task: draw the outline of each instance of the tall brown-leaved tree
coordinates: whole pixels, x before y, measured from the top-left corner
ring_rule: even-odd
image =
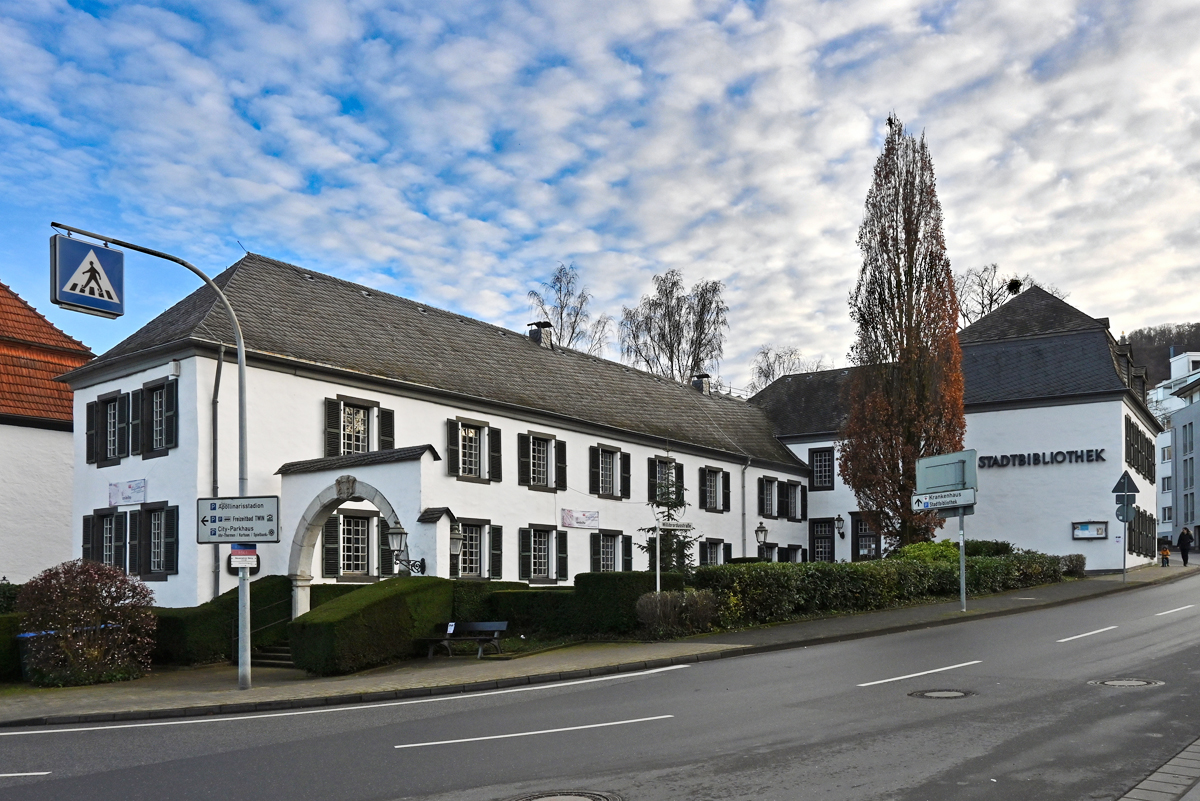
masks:
[[[910,510],[918,458],[961,450],[965,426],[960,349],[956,334],[959,310],[954,281],[946,251],[933,165],[924,136],[914,138],[893,115],[888,118],[888,134],[877,162],[857,240],[864,261],[849,306],[858,332],[849,359],[856,368],[847,384],[848,415],[839,436],[839,472],[853,491],[869,525],[892,542],[902,544],[929,539],[939,523],[935,515]]]

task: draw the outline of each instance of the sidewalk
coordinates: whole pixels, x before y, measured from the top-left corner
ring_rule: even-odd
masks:
[[[659,643],[587,643],[501,662],[466,658],[416,659],[343,677],[314,678],[297,669],[255,668],[253,689],[237,691],[237,667],[222,663],[193,669],[160,669],[137,681],[73,688],[37,689],[22,685],[0,685],[0,726],[63,724],[253,712],[380,701],[440,694],[453,694],[588,677],[813,645],[1021,612],[1182,579],[1199,572],[1198,566],[1145,567],[1129,572],[1127,584],[1117,574],[969,599],[967,614],[961,613],[958,601],[833,617]]]

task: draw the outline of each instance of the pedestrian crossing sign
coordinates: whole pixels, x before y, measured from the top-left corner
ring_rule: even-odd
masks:
[[[51,300],[55,304],[68,309],[110,318],[122,316],[124,312],[123,252],[57,234],[51,237]]]

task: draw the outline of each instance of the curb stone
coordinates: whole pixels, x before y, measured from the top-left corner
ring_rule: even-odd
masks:
[[[1193,801],[1200,798],[1200,792],[1196,792],[1200,779],[1200,739],[1187,746],[1174,757],[1121,797],[1118,801]]]
[[[725,649],[636,662],[621,663],[591,668],[475,682],[348,694],[281,699],[257,702],[231,703],[129,711],[40,716],[0,721],[0,728],[102,723],[120,721],[137,721],[267,712],[328,706],[345,706],[434,696],[457,695],[528,685],[566,681],[794,649],[956,624],[1071,604],[1126,591],[1173,583],[1195,574],[1183,573],[1158,580],[1119,585],[1089,595],[939,620],[910,623],[870,630],[759,645],[732,645]],[[1166,796],[1162,791],[1136,788],[1130,793],[1151,793],[1155,795],[1126,795],[1132,801],[1172,801],[1180,796]],[[1189,747],[1200,761],[1200,741]]]

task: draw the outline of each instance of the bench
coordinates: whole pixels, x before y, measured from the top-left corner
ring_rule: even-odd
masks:
[[[489,644],[495,647],[497,654],[501,653],[500,636],[507,628],[508,622],[453,622],[439,625],[435,637],[426,638],[430,641],[427,658],[431,660],[436,646],[441,645],[446,648],[448,655],[452,655],[451,643],[457,641],[475,641],[478,645],[477,658],[481,660],[484,646]]]

